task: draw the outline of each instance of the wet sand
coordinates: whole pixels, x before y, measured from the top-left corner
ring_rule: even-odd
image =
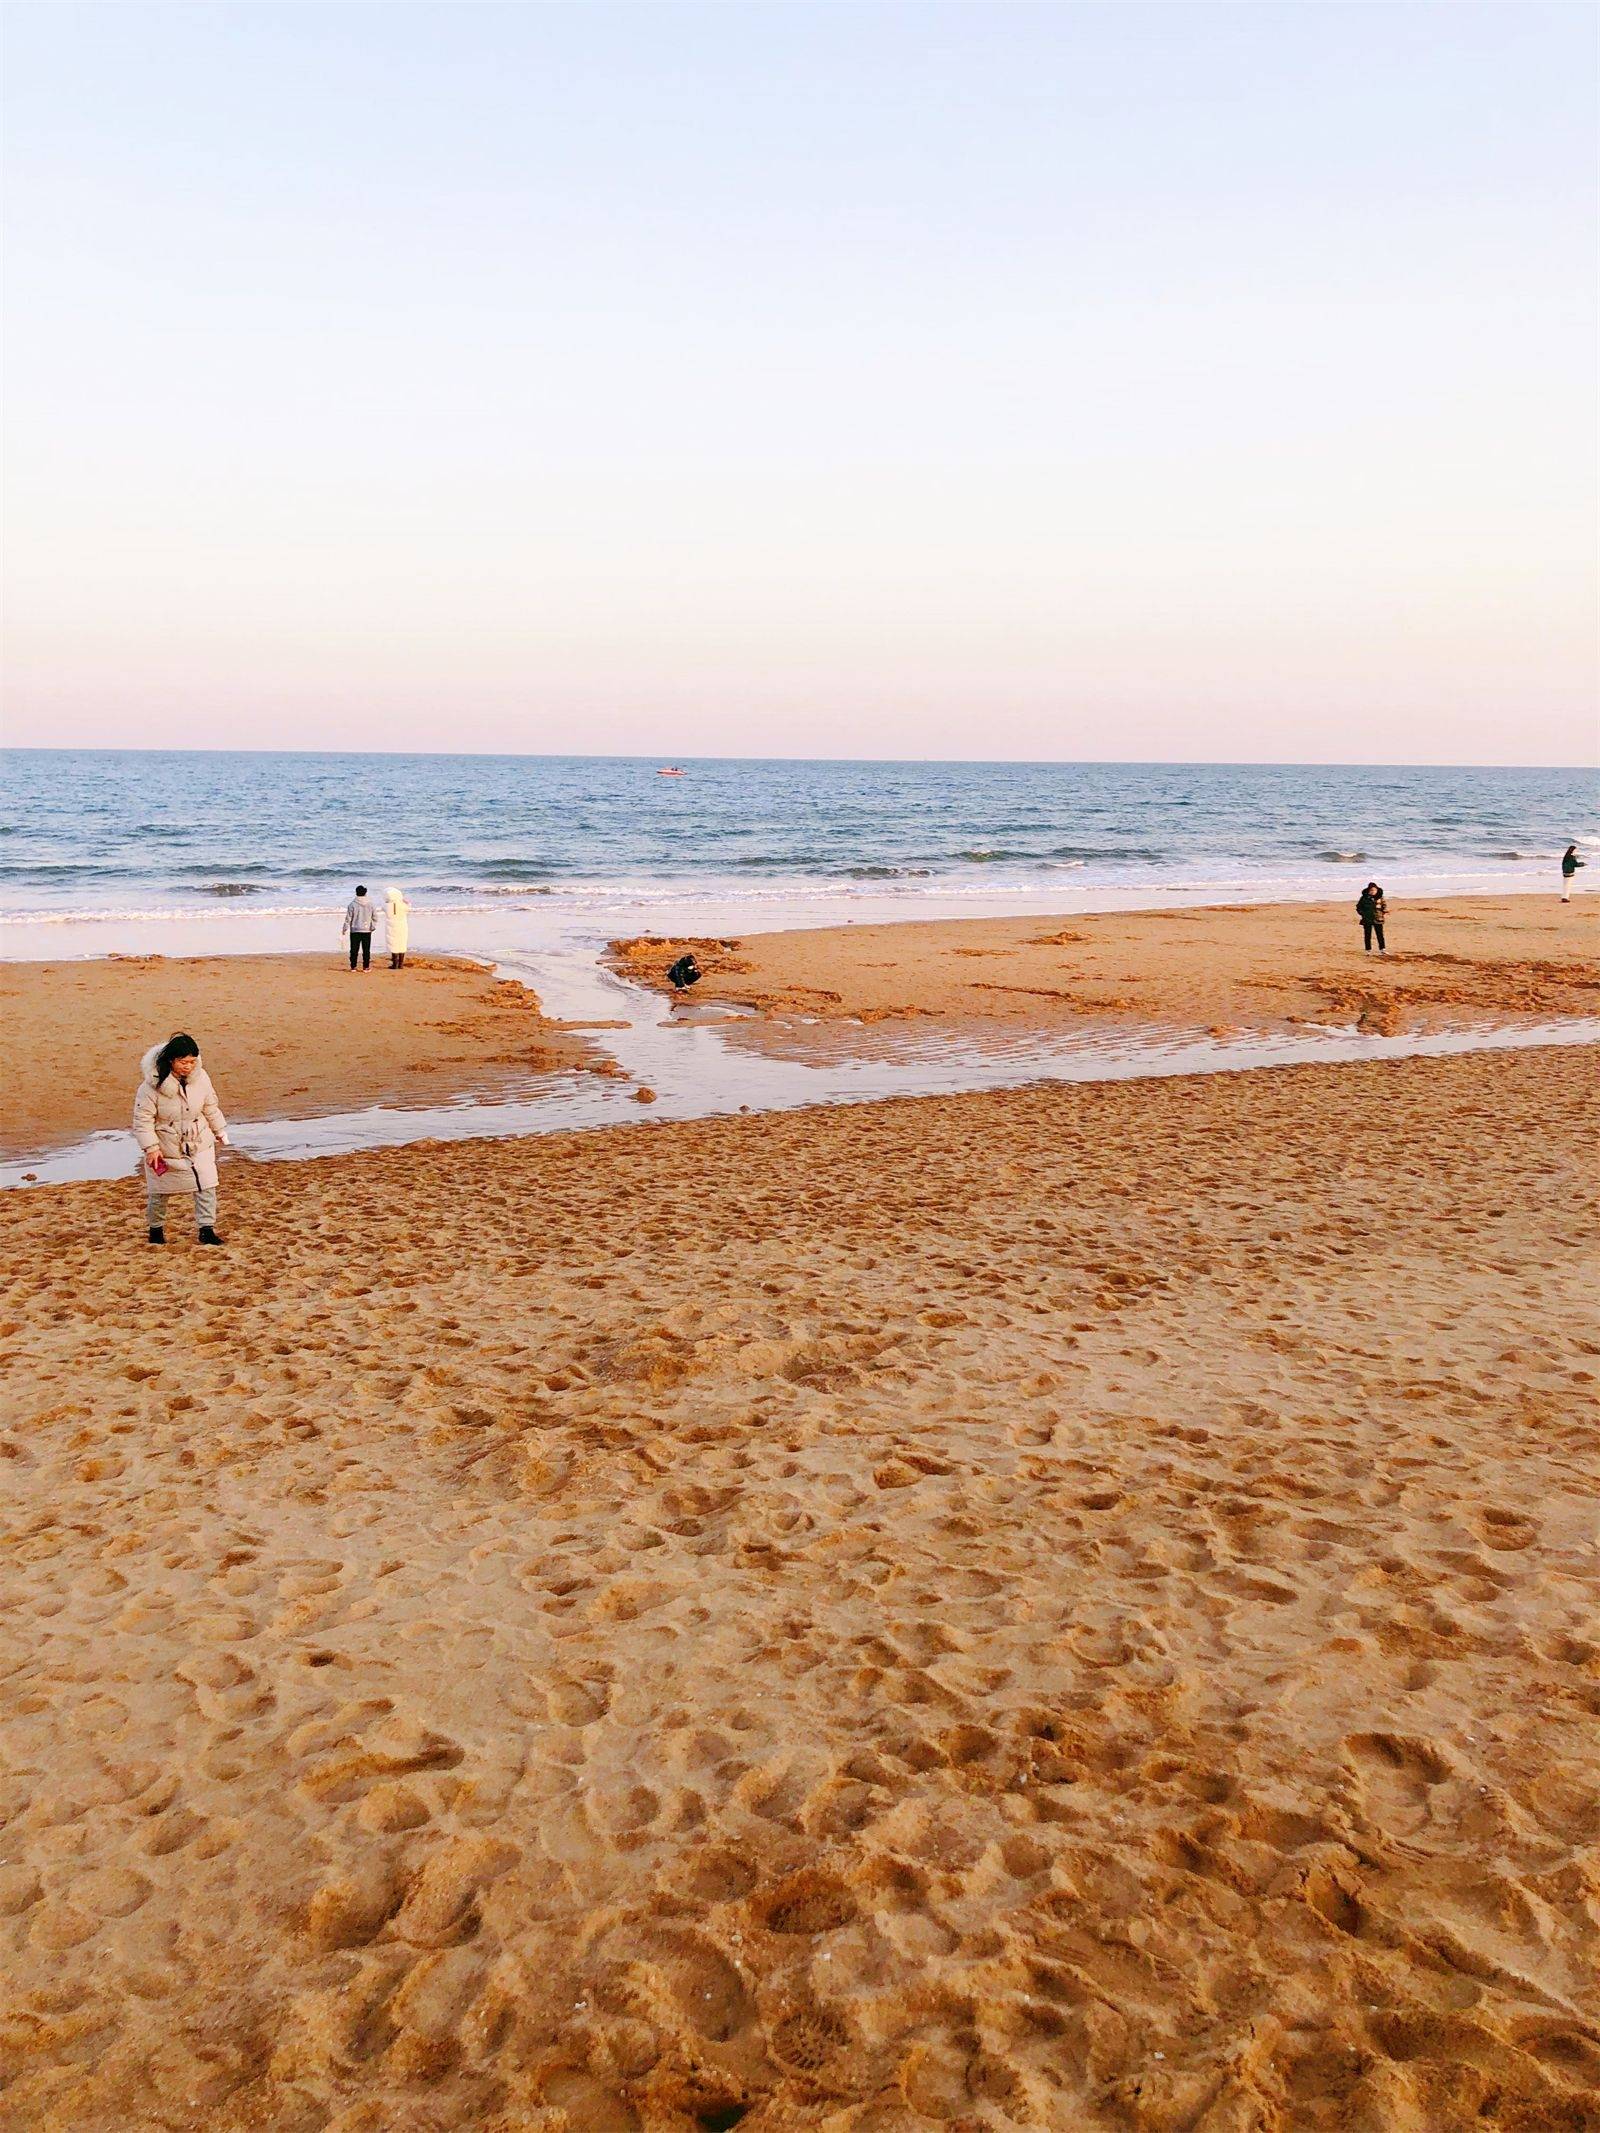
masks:
[[[534,994],[466,962],[410,956],[402,973],[378,967],[352,974],[342,956],[278,955],[182,959],[151,956],[48,963],[0,962],[0,1065],[6,1088],[0,1111],[0,1151],[21,1155],[129,1124],[142,1053],[180,1028],[195,1036],[208,1060],[225,1111],[233,1120],[314,1116],[368,1104],[431,1105],[462,1096],[499,1097],[516,1093],[550,1072],[591,1064],[599,1055],[542,1017]]]
[[[1595,1148],[1600,1099],[1589,1057],[1549,1051],[911,1101],[224,1170],[225,1254],[143,1248],[133,1183],[7,1194],[0,1667],[9,1766],[0,1786],[0,2119],[44,2133],[155,2127],[299,2133],[704,2133],[922,2133],[1428,2133],[1592,2128],[1600,2095]]]
[[[1456,1026],[1473,1021],[1594,1014],[1600,1006],[1600,896],[1563,906],[1556,897],[1453,898],[1391,907],[1388,956],[1366,955],[1352,903],[1190,908],[1055,918],[960,920],[835,927],[711,940],[637,938],[611,944],[616,967],[666,992],[665,968],[690,946],[707,974],[691,997],[754,1008],[762,1018],[743,1038],[769,1041],[808,1023],[943,1024],[965,1030],[1142,1025],[1221,1034],[1327,1022],[1382,1033]]]

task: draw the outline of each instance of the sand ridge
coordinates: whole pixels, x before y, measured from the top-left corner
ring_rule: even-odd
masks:
[[[1365,954],[1352,903],[1223,906],[1049,917],[896,922],[697,940],[643,936],[611,943],[612,962],[631,977],[667,992],[665,968],[688,947],[706,971],[695,1002],[726,1001],[757,1009],[761,1019],[735,1030],[732,1041],[795,1048],[800,1024],[947,1025],[992,1032],[1085,1025],[1234,1032],[1330,1022],[1376,1032],[1600,1013],[1600,901],[1520,896],[1392,903],[1386,957]]]
[[[408,956],[404,971],[391,972],[382,958],[368,973],[352,973],[341,956],[288,954],[205,958],[128,957],[49,963],[0,962],[5,1097],[0,1109],[0,1147],[9,1153],[34,1152],[129,1123],[141,1056],[150,1045],[183,1028],[200,1043],[226,1113],[235,1120],[310,1116],[380,1104],[427,1106],[470,1095],[489,1099],[519,1093],[553,1072],[610,1064],[582,1040],[543,1018],[537,997],[517,981],[495,979],[483,966],[450,957]]]
[[[8,1195],[3,1658],[9,1767],[0,1791],[1,2115],[34,2129],[261,2127],[334,2133],[700,2133],[700,2129],[1401,2133],[1592,2128],[1600,2079],[1594,1231],[1596,1089],[1588,1058],[1552,1051],[929,1100],[235,1169],[228,1255],[141,1251],[131,1185]]]

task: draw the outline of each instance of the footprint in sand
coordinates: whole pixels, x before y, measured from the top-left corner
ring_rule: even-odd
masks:
[[[1430,1819],[1432,1791],[1455,1774],[1443,1755],[1426,1740],[1387,1732],[1349,1735],[1343,1744],[1347,1760],[1353,1771],[1358,1799],[1376,1823],[1391,1834],[1412,1835]]]
[[[605,1715],[609,1707],[610,1693],[608,1682],[599,1678],[580,1681],[557,1679],[546,1690],[548,1716],[552,1725],[583,1726],[596,1722]]]
[[[815,2000],[795,2001],[769,2012],[766,2019],[766,2044],[771,2057],[781,2066],[800,2077],[809,2086],[841,2092],[859,2086],[862,2072],[858,2064],[849,2064],[857,2048],[855,2036],[843,2013]]]
[[[634,1923],[614,1929],[604,1944],[604,1953],[626,1973],[637,1979],[647,2000],[652,1995],[665,1999],[668,2018],[686,2022],[699,2036],[713,2043],[725,2043],[751,2027],[756,2017],[752,1999],[736,1964],[714,1942],[691,1929]]]
[[[770,1932],[785,1935],[813,1936],[835,1930],[852,1922],[858,1913],[856,1900],[842,1879],[820,1870],[804,1868],[753,1901],[751,1908],[753,1917]]]
[[[471,1939],[478,1930],[477,1904],[481,1891],[521,1859],[519,1847],[488,1835],[464,1835],[447,1838],[426,1860],[392,1919],[395,1937],[416,1946],[437,1948]]]
[[[307,1905],[304,1931],[313,1948],[327,1951],[364,1946],[375,1938],[402,1904],[405,1886],[396,1871],[381,1861],[372,1858],[321,1885]]]
[[[286,1744],[291,1755],[297,1756],[327,1750],[295,1783],[301,1797],[332,1807],[363,1797],[376,1782],[422,1771],[453,1768],[461,1763],[464,1753],[455,1742],[416,1721],[390,1714],[370,1730],[352,1730],[345,1712],[296,1729]],[[358,1720],[363,1711],[387,1711],[387,1700],[380,1699],[352,1713]]]
[[[1531,1519],[1504,1507],[1485,1506],[1474,1522],[1479,1537],[1487,1548],[1502,1551],[1520,1551],[1532,1545],[1538,1536],[1538,1529]]]

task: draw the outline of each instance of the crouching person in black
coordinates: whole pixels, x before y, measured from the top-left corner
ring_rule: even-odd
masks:
[[[676,994],[680,995],[699,982],[703,974],[692,952],[687,952],[675,960],[667,969],[666,975]]]

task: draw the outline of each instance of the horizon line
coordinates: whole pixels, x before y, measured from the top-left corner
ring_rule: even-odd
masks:
[[[69,754],[195,756],[311,756],[358,760],[483,760],[707,765],[760,763],[913,767],[1055,768],[1176,768],[1550,771],[1600,774],[1600,762],[1494,762],[1383,760],[1348,758],[1021,757],[941,756],[926,757],[693,754],[675,757],[662,753],[484,749],[412,749],[253,747],[169,747],[152,744],[118,745],[0,741],[0,755],[32,753]]]

